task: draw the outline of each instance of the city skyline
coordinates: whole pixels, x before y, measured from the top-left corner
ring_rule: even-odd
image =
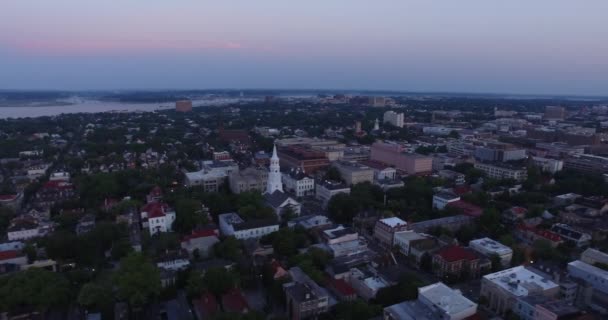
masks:
[[[362,1],[340,1],[284,4],[278,0],[252,4],[245,1],[207,4],[188,0],[162,2],[108,4],[98,1],[84,6],[77,1],[61,0],[50,3],[39,1],[6,1],[2,10],[9,13],[0,23],[0,89],[45,89],[70,90],[252,88],[362,90],[535,94],[604,95],[608,94],[608,43],[600,40],[608,38],[608,30],[601,23],[608,4],[602,1],[589,1],[583,4],[565,1],[552,1],[493,3],[479,0],[445,4],[416,1],[388,1],[380,5]]]

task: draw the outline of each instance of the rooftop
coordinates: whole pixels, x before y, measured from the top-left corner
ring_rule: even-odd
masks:
[[[445,261],[449,262],[453,262],[463,260],[469,260],[469,261],[478,259],[477,255],[469,250],[458,245],[451,245],[443,248],[438,251],[437,255],[441,256]]]
[[[597,267],[586,263],[580,260],[576,260],[569,263],[568,264],[569,271],[571,267],[574,267],[579,269],[590,274],[593,274],[598,277],[603,279],[601,283],[607,283],[608,281],[608,271]]]
[[[419,294],[429,301],[437,308],[441,310],[443,314],[453,315],[458,314],[466,310],[477,306],[478,305],[465,297],[458,291],[452,289],[441,282],[440,282],[419,288]]]
[[[496,285],[516,296],[525,296],[532,292],[540,290],[543,291],[559,287],[556,283],[537,274],[522,266],[519,266],[486,275],[482,278],[490,281]]]
[[[487,238],[483,238],[470,241],[469,246],[473,246],[474,245],[482,247],[484,250],[501,255],[512,253],[512,249],[498,242],[486,237]]]
[[[385,218],[378,221],[392,228],[399,227],[397,226],[407,225],[407,223],[401,219],[397,217],[391,217],[389,218]]]

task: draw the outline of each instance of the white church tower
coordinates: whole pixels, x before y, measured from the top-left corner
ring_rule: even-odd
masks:
[[[271,194],[277,190],[283,193],[282,182],[282,178],[280,170],[279,158],[277,152],[276,145],[273,146],[273,153],[270,162],[268,178],[267,182],[266,193]]]

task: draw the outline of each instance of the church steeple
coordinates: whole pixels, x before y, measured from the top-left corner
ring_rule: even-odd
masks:
[[[269,173],[267,182],[266,193],[272,194],[276,190],[283,192],[282,185],[282,179],[280,169],[279,158],[277,153],[276,144],[273,147],[273,153],[270,159]]]

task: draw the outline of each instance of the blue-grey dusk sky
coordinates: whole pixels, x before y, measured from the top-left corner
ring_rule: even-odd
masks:
[[[608,0],[467,0],[451,1],[429,0],[311,0],[307,1],[265,0],[235,0],[215,1],[193,0],[2,0],[0,6],[0,89],[158,89],[265,88],[373,89],[424,91],[577,94],[608,95]]]

